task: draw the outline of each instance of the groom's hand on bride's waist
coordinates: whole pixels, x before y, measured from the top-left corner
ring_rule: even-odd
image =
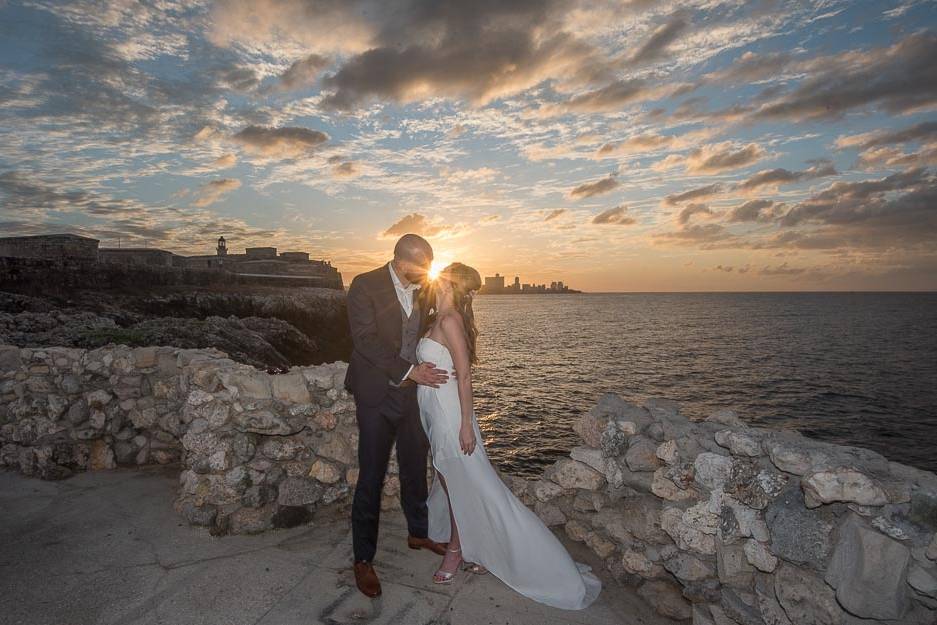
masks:
[[[408,376],[408,379],[412,380],[418,384],[426,385],[437,389],[441,384],[445,384],[448,380],[448,375],[446,370],[436,368],[436,364],[429,362],[424,362],[413,367]]]

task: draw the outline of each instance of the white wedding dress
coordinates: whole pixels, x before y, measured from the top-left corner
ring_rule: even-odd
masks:
[[[582,609],[592,603],[601,590],[601,583],[586,564],[575,562],[561,543],[532,510],[519,501],[502,481],[490,463],[483,445],[483,439],[473,412],[476,447],[470,456],[462,452],[459,441],[461,411],[456,379],[451,378],[437,388],[418,385],[418,398],[422,424],[430,442],[433,466],[445,478],[461,543],[462,556],[465,561],[481,564],[514,590],[534,600],[553,607],[565,609]],[[435,475],[428,497],[428,536],[435,541],[448,542],[450,538],[449,502],[439,478]],[[443,344],[424,336],[417,345],[418,362],[430,361],[442,369],[451,370],[453,366],[451,354]]]

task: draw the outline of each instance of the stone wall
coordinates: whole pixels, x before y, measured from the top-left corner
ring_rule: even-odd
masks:
[[[511,487],[548,525],[561,526],[572,539],[586,543],[624,584],[633,585],[661,613],[677,619],[692,619],[695,625],[851,625],[879,623],[934,625],[937,621],[937,475],[893,462],[869,450],[820,443],[793,432],[747,427],[729,410],[717,412],[701,423],[688,421],[673,402],[653,398],[640,407],[609,393],[575,426],[584,443],[546,470],[540,480],[511,479]]]
[[[0,346],[0,464],[44,479],[61,479],[76,471],[106,469],[121,465],[181,463],[180,485],[175,507],[190,523],[209,526],[214,533],[242,533],[305,522],[318,505],[328,504],[349,495],[356,480],[357,433],[353,402],[343,387],[345,363],[293,368],[275,376],[233,361],[217,350],[191,350],[162,347],[131,348],[113,345],[94,350]],[[384,507],[393,506],[400,487],[393,461],[384,491]]]
[[[638,406],[609,393],[574,427],[584,443],[548,468],[538,480],[503,475],[510,488],[546,522],[591,547],[620,582],[633,587],[662,614],[699,625],[935,625],[937,618],[937,475],[890,461],[868,450],[821,443],[790,432],[748,427],[727,409],[698,422],[688,421],[673,402],[653,398]],[[0,464],[46,479],[64,478],[74,471],[111,468],[119,464],[180,463],[180,485],[174,508],[191,523],[210,527],[213,533],[247,533],[305,522],[319,505],[349,501],[357,475],[354,403],[342,387],[345,363],[296,368],[275,376],[232,361],[219,351],[110,346],[94,350],[0,346]],[[381,506],[395,507],[399,486],[393,455]]]

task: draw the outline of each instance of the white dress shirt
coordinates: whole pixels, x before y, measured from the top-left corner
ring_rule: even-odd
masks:
[[[393,282],[398,300],[406,315],[410,317],[412,313],[414,295],[414,291],[420,288],[420,284],[411,282],[408,286],[404,287],[393,268],[391,262],[388,262],[387,266]],[[399,383],[389,382],[394,386],[399,386],[402,382],[406,380],[413,368],[412,364]]]

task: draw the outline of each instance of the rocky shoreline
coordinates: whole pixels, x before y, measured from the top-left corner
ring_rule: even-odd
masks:
[[[749,427],[730,410],[716,412],[703,421],[689,421],[673,402],[652,397],[639,406],[608,393],[575,427],[583,443],[535,479],[501,476],[514,492],[547,523],[592,548],[619,582],[632,587],[663,615],[701,625],[901,624],[933,625],[937,616],[937,475],[888,460],[869,450],[822,443],[791,432]],[[307,522],[321,506],[347,505],[356,479],[354,404],[342,387],[345,363],[290,368],[286,374],[270,375],[213,350],[111,345],[96,349],[0,347],[0,465],[45,479],[62,479],[77,471],[156,463],[180,466],[180,483],[175,509],[190,523],[210,527],[213,533],[253,533]],[[381,505],[394,508],[400,485],[392,462]]]

